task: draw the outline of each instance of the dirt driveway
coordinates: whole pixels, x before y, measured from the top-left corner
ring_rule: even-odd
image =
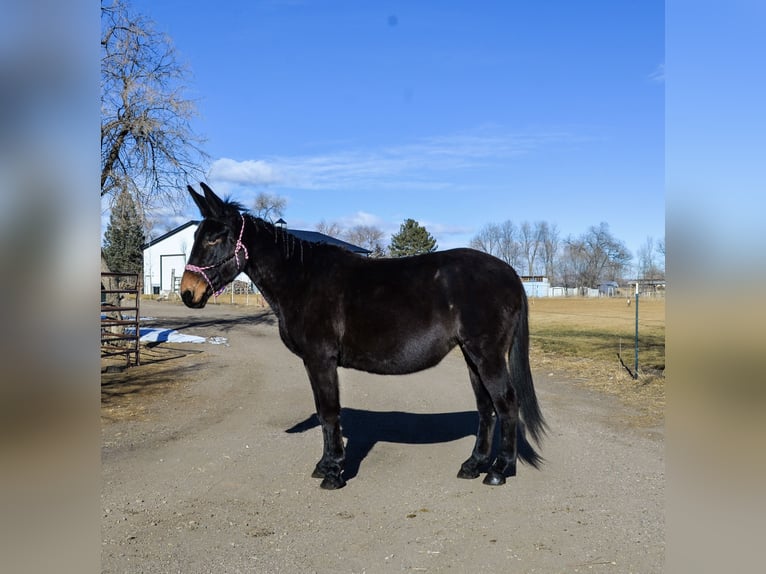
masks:
[[[211,305],[196,311],[171,303],[144,302],[141,315],[155,317],[154,325],[195,335],[226,338],[200,344],[163,343],[146,351],[147,365],[102,377],[103,405],[102,572],[107,573],[217,573],[538,572],[655,573],[664,570],[664,436],[662,429],[630,426],[633,413],[616,398],[587,389],[555,373],[534,371],[539,401],[552,431],[541,449],[547,461],[540,471],[520,464],[518,475],[499,488],[455,478],[461,462],[470,454],[477,420],[465,363],[455,352],[434,369],[410,376],[384,377],[346,370],[340,372],[344,430],[348,443],[347,486],[339,491],[324,491],[310,474],[321,453],[321,432],[313,420],[313,399],[302,363],[281,345],[273,317],[259,309]]]

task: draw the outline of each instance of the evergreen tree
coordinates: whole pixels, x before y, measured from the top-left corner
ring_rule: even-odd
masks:
[[[114,272],[137,273],[141,278],[143,263],[143,255],[142,246],[145,240],[142,224],[134,201],[127,189],[123,189],[116,201],[110,216],[110,220],[105,233],[103,251],[109,268]]]
[[[416,221],[412,219],[407,219],[400,227],[399,233],[393,235],[391,241],[389,248],[390,255],[394,257],[400,257],[425,253],[435,251],[438,247],[436,241],[428,231]]]

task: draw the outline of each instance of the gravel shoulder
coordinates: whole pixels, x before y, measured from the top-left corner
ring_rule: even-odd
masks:
[[[541,449],[546,462],[540,471],[520,464],[518,475],[499,488],[455,478],[461,462],[470,454],[475,430],[474,401],[462,356],[453,352],[437,367],[411,376],[385,377],[342,369],[340,376],[344,431],[348,443],[347,486],[339,491],[323,491],[310,475],[322,449],[321,433],[313,421],[313,400],[302,362],[282,346],[273,317],[262,309],[213,305],[193,311],[175,303],[143,302],[142,314],[155,318],[155,325],[206,337],[225,337],[226,344],[161,344],[147,351],[147,365],[102,377],[102,573],[421,572],[662,572],[664,561],[664,431],[660,425],[636,425],[636,412],[617,398],[545,370],[534,372],[539,401],[551,430]]]

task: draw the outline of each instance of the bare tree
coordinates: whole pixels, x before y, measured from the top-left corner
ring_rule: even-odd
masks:
[[[339,238],[343,233],[341,226],[336,222],[327,223],[324,219],[315,225],[315,230],[331,237]]]
[[[264,192],[260,192],[256,197],[254,201],[253,214],[259,218],[273,222],[275,217],[280,218],[284,215],[284,211],[287,203],[286,198]]]
[[[640,247],[637,254],[638,262],[638,277],[651,280],[662,279],[664,276],[664,266],[660,262],[660,255],[664,260],[664,239],[656,243],[652,237],[647,237],[644,245]]]
[[[584,278],[587,274],[588,262],[587,249],[582,239],[569,236],[565,241],[559,268],[560,276],[564,287],[569,288],[580,287],[584,285]]]
[[[517,233],[516,226],[509,220],[499,224],[491,223],[484,226],[479,232],[469,243],[469,247],[488,253],[497,257],[509,264],[515,267],[519,267],[521,250],[517,238]]]
[[[151,21],[140,15],[132,14],[126,0],[114,0],[113,4],[101,6],[102,37],[101,42],[101,197],[114,197],[123,190],[130,192],[143,213],[157,200],[168,203],[185,198],[184,188],[187,181],[203,179],[204,171],[201,164],[207,161],[207,156],[199,147],[202,140],[193,134],[190,123],[196,112],[195,104],[184,96],[188,72],[178,63],[172,43],[166,35],[156,32]]]
[[[586,287],[595,288],[601,280],[619,280],[627,269],[632,257],[625,245],[611,234],[607,223],[602,222],[599,226],[591,226],[586,233],[577,238],[569,237],[566,242],[563,264],[563,278],[566,286]]]
[[[469,247],[498,257],[499,249],[499,225],[492,223],[490,223],[481,228],[479,232],[470,240]]]
[[[342,234],[346,241],[364,248],[371,252],[371,257],[382,257],[386,255],[386,250],[383,244],[384,232],[375,226],[363,225],[356,225]]]
[[[518,240],[518,233],[517,228],[512,221],[507,220],[499,225],[499,257],[517,269],[520,268],[522,262],[521,257],[521,251],[520,244]]]
[[[558,278],[556,271],[556,262],[559,251],[560,240],[558,227],[554,224],[550,224],[544,221],[538,223],[540,230],[540,235],[542,246],[542,256],[544,264],[544,274],[553,285]]]
[[[335,238],[342,239],[348,242],[368,250],[371,257],[383,257],[387,255],[387,248],[384,242],[384,232],[377,227],[368,225],[357,225],[349,229],[344,230],[342,226],[336,222],[327,222],[322,219],[315,227],[316,231]]]
[[[535,275],[536,269],[536,264],[538,253],[543,249],[543,241],[542,237],[543,229],[543,222],[537,222],[531,225],[527,220],[521,224],[519,231],[519,242],[521,252],[526,259],[527,267],[527,274],[530,276]]]

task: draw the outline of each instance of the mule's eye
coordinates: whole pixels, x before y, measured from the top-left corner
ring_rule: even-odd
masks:
[[[221,229],[210,233],[204,238],[204,242],[206,246],[214,246],[219,244],[226,238],[227,234],[226,229]]]

